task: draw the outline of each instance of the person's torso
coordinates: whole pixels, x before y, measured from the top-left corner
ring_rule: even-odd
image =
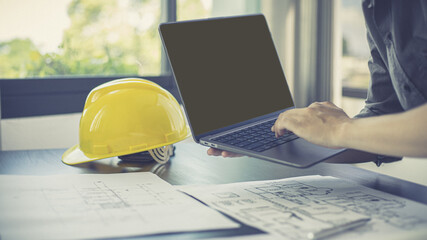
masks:
[[[366,21],[367,29],[371,34],[373,40],[390,75],[391,80],[400,102],[404,110],[407,110],[427,102],[427,0],[364,0],[362,5]]]

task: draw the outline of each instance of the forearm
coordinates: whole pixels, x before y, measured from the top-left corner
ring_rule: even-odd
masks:
[[[347,148],[351,148],[380,154],[396,156],[427,157],[427,103],[417,108],[403,113],[386,115],[382,116],[354,119],[345,124],[339,138],[342,146]]]

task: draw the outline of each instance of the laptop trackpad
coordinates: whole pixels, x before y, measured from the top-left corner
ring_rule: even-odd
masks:
[[[344,149],[332,149],[319,146],[308,142],[301,138],[297,139],[269,150],[265,151],[264,154],[272,158],[282,160],[284,164],[289,164],[296,167],[308,167],[317,163],[325,160],[340,152],[344,151]]]

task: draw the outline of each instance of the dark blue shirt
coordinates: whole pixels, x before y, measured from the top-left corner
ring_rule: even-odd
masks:
[[[366,22],[368,42],[370,47],[371,57],[368,63],[371,75],[371,79],[365,108],[355,117],[363,117],[395,113],[405,111],[421,105],[427,102],[427,0],[362,0],[362,6]]]

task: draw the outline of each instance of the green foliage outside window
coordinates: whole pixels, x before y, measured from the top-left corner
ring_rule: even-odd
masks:
[[[55,52],[42,53],[30,39],[14,39],[0,43],[0,78],[9,78],[42,77],[49,76],[83,75],[160,75],[160,68],[161,48],[157,28],[160,22],[160,7],[161,1],[155,0],[131,0],[127,1],[109,0],[72,0],[68,6],[68,16],[71,22],[70,26],[64,31],[62,42]]]

